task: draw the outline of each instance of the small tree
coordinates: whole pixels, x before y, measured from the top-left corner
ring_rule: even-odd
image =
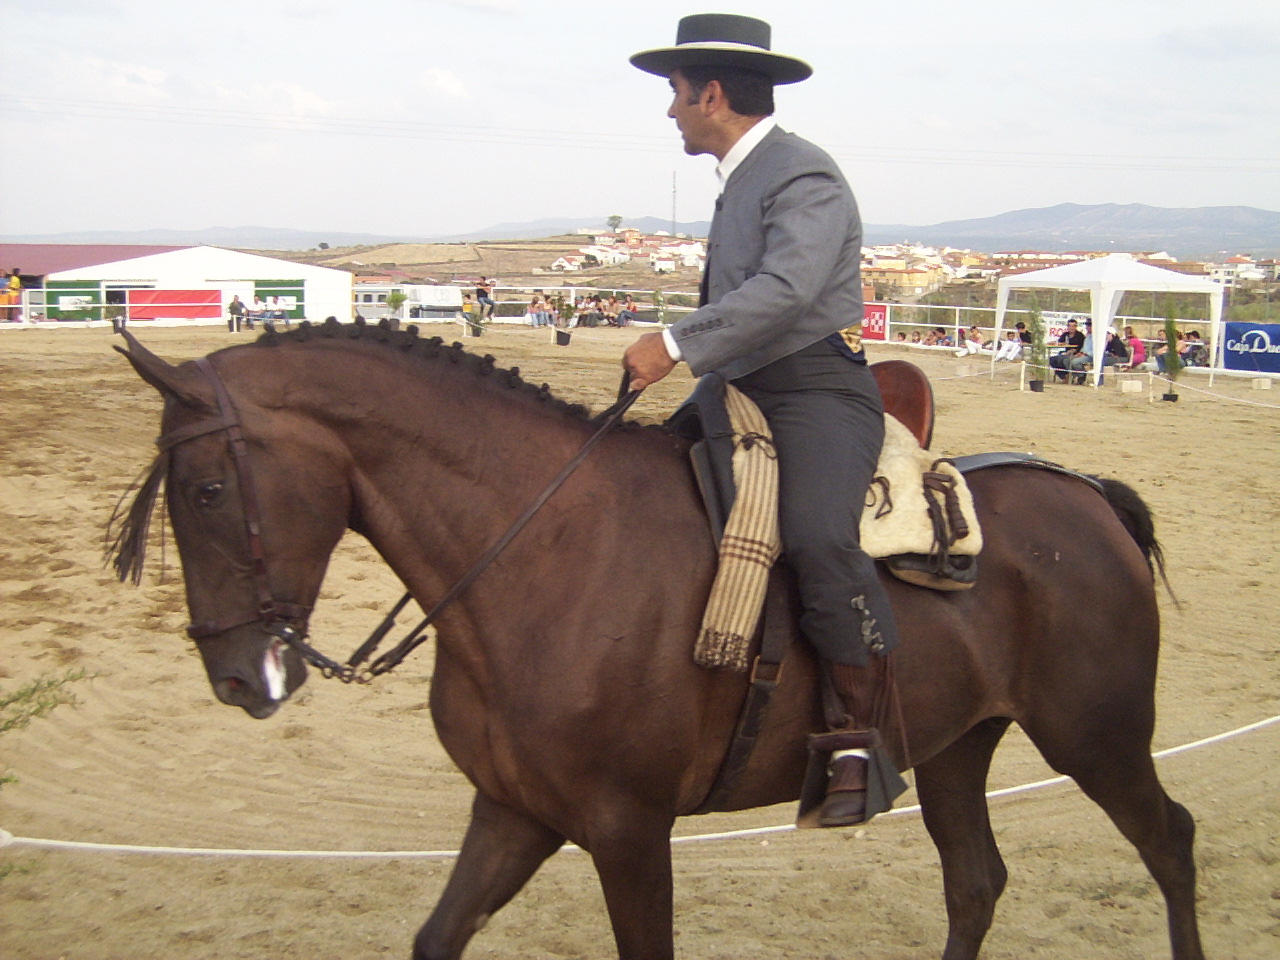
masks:
[[[623,218],[619,215],[613,215],[607,218],[607,223],[611,232],[616,233],[620,227],[621,223],[623,222]]]
[[[1031,343],[1028,362],[1033,379],[1047,380],[1049,372],[1048,358],[1047,331],[1045,322],[1037,301],[1033,297],[1027,321],[1029,331],[1031,335]]]
[[[385,303],[392,319],[392,328],[399,328],[400,311],[403,305],[408,301],[408,297],[403,290],[398,289],[394,289],[387,295]]]
[[[1169,393],[1174,393],[1173,386],[1181,372],[1184,365],[1179,352],[1177,341],[1178,333],[1174,312],[1171,307],[1167,312],[1164,327],[1167,348],[1165,354],[1165,374],[1170,382]]]
[[[652,299],[659,322],[664,327],[668,325],[666,300],[662,291],[655,290],[652,295]]]

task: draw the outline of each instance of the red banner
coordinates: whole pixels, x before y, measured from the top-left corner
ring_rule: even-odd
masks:
[[[864,316],[862,326],[862,339],[867,340],[885,340],[887,336],[887,305],[867,303],[864,307]]]
[[[128,320],[181,319],[216,319],[222,316],[221,290],[174,290],[130,289],[128,293]]]

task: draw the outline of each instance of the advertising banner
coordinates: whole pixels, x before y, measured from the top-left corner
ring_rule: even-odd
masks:
[[[1226,369],[1243,371],[1280,373],[1280,325],[1227,322],[1224,326],[1223,349],[1223,364]]]
[[[163,319],[218,319],[222,314],[220,290],[173,290],[131,289],[127,291],[129,321]]]
[[[864,305],[864,316],[862,326],[862,339],[885,341],[887,334],[887,305],[869,303]]]

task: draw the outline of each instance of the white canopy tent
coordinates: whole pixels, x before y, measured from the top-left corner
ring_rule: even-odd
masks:
[[[1221,366],[1221,328],[1224,288],[1206,277],[1197,277],[1141,263],[1125,252],[999,279],[995,323],[995,339],[999,341],[1010,290],[1051,288],[1089,291],[1091,296],[1091,316],[1093,327],[1093,357],[1103,357],[1107,333],[1113,322],[1122,296],[1127,291],[1146,291],[1208,294],[1210,301],[1210,343],[1211,369]],[[1095,369],[1094,386],[1099,385],[1101,369]]]

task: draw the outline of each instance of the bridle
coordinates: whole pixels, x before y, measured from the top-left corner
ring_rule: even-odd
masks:
[[[218,415],[165,433],[155,441],[162,454],[191,439],[225,431],[241,497],[258,607],[255,615],[232,622],[210,621],[189,624],[186,632],[196,642],[259,621],[266,632],[297,651],[303,660],[327,678],[336,678],[346,683],[366,683],[397,666],[426,639],[425,631],[441,613],[471,585],[584,460],[590,451],[640,396],[641,390],[628,390],[629,374],[624,372],[617,401],[597,418],[601,425],[552,481],[460,580],[432,607],[421,622],[394,648],[361,669],[412,597],[407,592],[370,636],[343,664],[330,658],[305,642],[311,607],[277,599],[272,594],[261,533],[259,501],[247,457],[248,449],[240,427],[238,414],[219,374],[206,356],[194,361],[213,387],[218,406]]]
[[[268,632],[281,637],[283,630],[294,631],[293,623],[299,623],[304,635],[311,610],[309,606],[276,599],[272,592],[261,535],[260,508],[253,476],[247,460],[248,448],[240,427],[239,417],[222,380],[208,359],[203,357],[194,361],[213,387],[219,410],[215,418],[195,422],[162,435],[155,443],[162,453],[169,453],[177,446],[195,438],[225,431],[241,497],[257,605],[256,614],[232,622],[214,621],[192,622],[187,628],[187,635],[197,641],[255,622],[261,622]]]

